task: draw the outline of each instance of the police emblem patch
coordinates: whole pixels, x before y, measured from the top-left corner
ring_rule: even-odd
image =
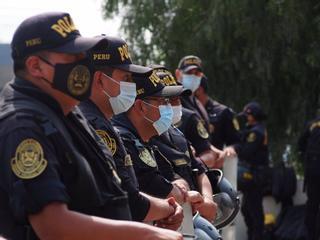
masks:
[[[240,130],[240,128],[238,120],[236,118],[232,118],[234,119],[232,120],[234,128],[238,131]]]
[[[100,137],[103,141],[103,142],[108,148],[111,152],[113,156],[115,154],[117,147],[115,139],[110,137],[108,133],[106,131],[102,130],[96,130],[96,132]]]
[[[88,68],[82,65],[76,65],[78,66],[74,67],[68,77],[67,84],[68,89],[72,95],[76,96],[80,95],[84,93],[89,89],[91,79],[90,78],[90,72]]]
[[[205,128],[202,122],[200,120],[197,125],[197,129],[199,136],[200,136],[205,139],[207,139],[209,136],[208,132]]]
[[[30,138],[31,139],[26,139],[21,142],[18,146],[15,153],[15,157],[11,159],[11,167],[14,173],[18,178],[25,179],[31,179],[36,177],[40,175],[44,171],[48,164],[46,159],[44,159],[44,155],[42,147],[39,142],[35,140]]]
[[[249,134],[247,138],[247,142],[254,142],[256,139],[256,134],[253,132]]]
[[[139,158],[146,164],[151,167],[156,167],[157,165],[157,164],[155,160],[151,154],[148,149],[144,148],[139,154]]]

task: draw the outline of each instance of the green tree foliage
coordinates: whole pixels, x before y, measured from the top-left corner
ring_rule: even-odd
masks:
[[[319,95],[320,87],[319,76],[320,54],[320,3],[316,0],[303,1],[299,0],[151,0],[107,0],[104,6],[105,17],[109,18],[120,12],[123,16],[122,28],[126,39],[134,51],[135,61],[145,64],[152,63],[163,63],[170,69],[174,71],[180,58],[191,53],[198,56],[203,60],[205,73],[210,79],[210,92],[215,98],[240,111],[245,103],[251,100],[256,100],[260,102],[268,114],[268,121],[269,135],[273,159],[278,160],[287,144],[295,145],[298,136],[306,120],[314,117],[319,106]]]

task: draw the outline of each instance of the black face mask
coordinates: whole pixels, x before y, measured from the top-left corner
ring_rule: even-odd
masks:
[[[53,88],[62,92],[71,97],[80,101],[84,100],[89,99],[91,93],[93,77],[94,72],[94,68],[90,61],[86,58],[75,62],[69,63],[64,63],[62,64],[58,63],[54,65],[47,60],[39,56],[40,59],[55,69],[53,80],[53,84],[46,79],[43,79],[47,82],[52,85]]]

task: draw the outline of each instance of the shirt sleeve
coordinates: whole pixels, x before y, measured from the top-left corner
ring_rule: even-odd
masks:
[[[52,202],[62,202],[67,203],[69,199],[64,183],[61,180],[59,172],[59,163],[56,157],[55,147],[46,137],[40,129],[30,128],[18,128],[6,135],[1,137],[0,149],[1,155],[1,184],[8,193],[10,201],[10,206],[17,220],[27,219],[27,214],[34,214],[40,211],[45,206]]]

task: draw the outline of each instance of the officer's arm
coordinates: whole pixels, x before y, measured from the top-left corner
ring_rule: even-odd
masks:
[[[131,221],[126,221],[112,220],[83,214],[68,210],[67,205],[55,202],[47,205],[38,214],[29,215],[29,220],[33,228],[40,239],[75,239],[79,240],[90,239],[103,240],[107,239],[112,240],[125,240],[129,239],[136,240],[140,240],[142,235],[144,239],[157,239],[161,240],[174,239],[182,239],[182,237],[179,233],[172,231],[153,227],[153,226]]]

